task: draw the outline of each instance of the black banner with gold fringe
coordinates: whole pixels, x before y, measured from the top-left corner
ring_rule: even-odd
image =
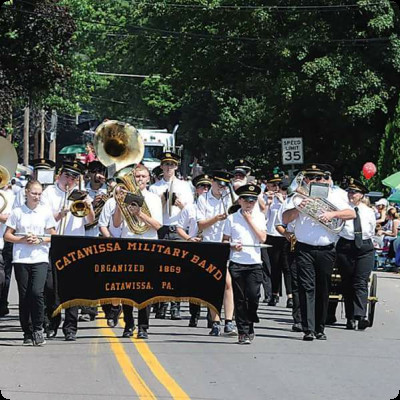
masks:
[[[222,306],[225,284],[226,268],[229,255],[229,244],[215,243],[156,240],[85,237],[53,235],[51,241],[50,255],[55,275],[59,305],[53,315],[57,314],[64,308],[75,306],[93,306],[110,303],[116,299],[140,309],[152,303],[163,301],[187,301],[208,306],[219,314]]]

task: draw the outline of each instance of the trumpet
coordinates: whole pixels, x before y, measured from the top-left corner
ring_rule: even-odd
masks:
[[[73,202],[70,207],[70,210],[73,216],[80,218],[86,217],[90,212],[90,207],[84,200],[87,196],[87,192],[80,190],[74,190],[69,194],[68,199],[68,200],[72,200]]]

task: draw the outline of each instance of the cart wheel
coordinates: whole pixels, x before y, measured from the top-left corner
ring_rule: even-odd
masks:
[[[373,326],[375,307],[376,303],[378,300],[376,296],[377,294],[377,274],[372,274],[372,279],[369,293],[368,310],[368,318],[371,327]]]

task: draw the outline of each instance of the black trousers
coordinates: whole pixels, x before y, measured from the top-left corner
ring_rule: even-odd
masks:
[[[44,289],[48,267],[48,263],[41,263],[30,264],[22,263],[15,263],[14,266],[15,275],[17,283],[19,296],[19,316],[22,329],[24,333],[29,334],[33,332],[37,332],[42,330],[44,318]]]
[[[65,309],[65,318],[62,329],[64,334],[65,336],[69,333],[77,334],[76,333],[78,329],[78,321],[79,307],[76,306]]]
[[[283,272],[285,286],[287,295],[292,293],[291,282],[291,278],[288,259],[288,254],[290,245],[285,237],[281,237],[268,235],[267,238],[267,243],[273,246],[267,249],[271,264],[271,273],[272,293],[277,294],[281,292],[281,288],[282,274]]]
[[[292,315],[294,323],[301,323],[301,317],[300,304],[298,284],[298,276],[297,265],[294,251],[290,253],[290,245],[289,250],[288,257],[289,265],[291,276],[291,282],[292,294],[293,302]]]
[[[181,240],[180,236],[176,233],[176,226],[170,226],[164,225],[157,231],[158,239],[173,240]],[[180,311],[180,302],[176,302],[172,301],[170,303],[170,311],[176,310]],[[158,302],[158,307],[160,308],[164,307],[165,309],[168,307],[168,303],[164,302],[160,302],[159,304]]]
[[[313,246],[298,242],[296,243],[295,260],[297,265],[299,292],[300,307],[303,330],[320,333],[324,332],[329,300],[329,296],[331,277],[335,260],[335,249],[333,244],[326,246]]]
[[[0,251],[0,299],[2,296],[2,292],[4,288],[5,282],[5,277],[4,262],[2,254],[2,251]]]
[[[47,275],[45,285],[44,292],[45,310],[44,325],[46,332],[51,330],[56,331],[59,327],[61,323],[61,313],[54,317],[52,317],[53,312],[59,304],[56,294],[56,276],[51,260],[50,261],[48,267]]]
[[[139,328],[143,328],[147,330],[149,328],[150,306],[146,306],[145,308],[138,310],[138,326]],[[123,311],[123,315],[125,326],[125,328],[133,328],[134,326],[133,307],[128,305],[123,304],[122,307]]]
[[[375,255],[372,240],[364,240],[360,249],[356,248],[354,242],[346,239],[340,238],[336,246],[337,254],[337,264],[341,277],[342,292],[344,296],[346,319],[359,319],[366,316],[367,311],[368,285],[370,274],[373,268]]]
[[[263,279],[262,284],[264,291],[264,297],[268,299],[269,297],[270,299],[272,295],[271,274],[271,265],[269,257],[267,248],[263,248],[261,249],[262,269]]]
[[[2,252],[3,262],[4,278],[4,282],[0,297],[0,311],[7,309],[8,305],[8,296],[10,287],[12,272],[12,266],[13,266],[12,262],[13,244],[9,242],[4,242],[4,246]]]
[[[229,265],[229,269],[232,279],[232,285],[234,298],[235,314],[235,319],[239,334],[249,334],[250,323],[259,322],[259,319],[257,313],[260,295],[260,289],[263,277],[262,276],[262,265],[260,264],[244,265],[231,262]]]

